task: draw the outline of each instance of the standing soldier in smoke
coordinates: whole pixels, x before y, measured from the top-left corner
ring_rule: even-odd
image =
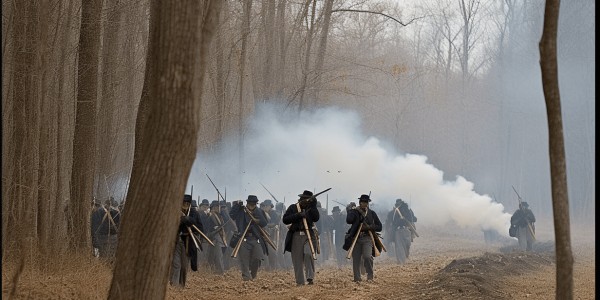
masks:
[[[230,215],[235,222],[237,227],[240,230],[248,228],[245,235],[239,237],[242,241],[239,250],[239,258],[242,277],[244,281],[252,280],[256,278],[258,270],[263,259],[264,255],[268,255],[268,250],[264,239],[261,234],[261,230],[257,227],[265,227],[267,222],[261,209],[257,207],[258,198],[254,195],[249,195],[246,201],[248,206],[243,206],[242,200],[234,201]]]
[[[185,287],[188,267],[189,267],[192,254],[198,250],[196,246],[198,242],[194,237],[193,232],[199,230],[203,231],[203,225],[196,216],[197,212],[191,209],[191,205],[192,199],[191,195],[186,194],[183,198],[183,202],[181,208],[182,213],[177,233],[178,237],[176,240],[175,249],[173,256],[170,280],[170,284],[176,286]]]
[[[225,235],[226,241],[229,241],[230,239],[237,230],[235,223],[231,218],[229,214],[231,207],[231,202],[221,201],[220,208],[220,213],[223,220],[225,224],[224,228],[225,230]],[[232,257],[231,259],[232,247],[226,247],[223,254],[223,261],[224,271],[229,270],[232,264]]]
[[[315,249],[316,243],[316,237],[313,228],[313,224],[319,220],[320,215],[317,208],[317,204],[312,192],[305,190],[303,194],[299,194],[298,202],[289,206],[286,211],[283,217],[284,224],[290,224],[285,240],[285,246],[284,251],[291,252],[292,262],[294,271],[295,279],[297,285],[304,285],[306,279],[309,285],[312,285],[315,275],[315,269],[314,260],[316,257]]]
[[[273,240],[277,239],[279,222],[280,217],[274,209],[273,211],[274,206],[269,198],[260,203],[261,210],[265,213],[265,217],[267,221],[267,225],[265,230]],[[275,270],[279,268],[277,257],[279,251],[275,251],[275,253],[268,254],[266,270],[270,271]]]
[[[206,223],[207,236],[214,242],[214,246],[208,246],[207,255],[208,266],[217,274],[220,275],[224,274],[223,255],[224,251],[227,246],[224,228],[224,221],[221,215],[219,201],[211,201],[210,208],[210,212]]]
[[[386,222],[386,226],[389,226],[389,234],[395,245],[395,249],[396,259],[399,264],[404,264],[409,256],[411,244],[416,234],[417,234],[414,225],[417,219],[413,212],[402,199],[397,199],[394,208],[388,214]]]
[[[528,202],[520,202],[519,209],[515,211],[511,218],[511,226],[517,226],[517,236],[519,244],[519,248],[522,250],[531,251],[532,247],[535,237],[535,228],[533,223],[536,221],[535,217],[533,213],[529,208]]]
[[[338,267],[342,268],[341,267],[347,263],[345,257],[343,247],[345,234],[347,230],[346,227],[346,215],[342,214],[339,206],[335,206],[332,210],[332,229],[335,235],[334,242],[335,255]]]
[[[365,267],[368,281],[374,280],[373,257],[382,250],[379,249],[380,245],[376,241],[374,235],[382,230],[382,225],[376,213],[368,207],[371,200],[369,195],[364,194],[359,197],[359,207],[349,210],[345,221],[351,226],[344,244],[343,249],[349,251],[348,256],[352,255],[353,267],[353,272],[354,282],[362,282],[360,268],[362,263]]]

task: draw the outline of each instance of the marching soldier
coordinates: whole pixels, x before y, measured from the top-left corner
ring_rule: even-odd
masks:
[[[225,238],[228,243],[235,232],[238,231],[234,221],[230,217],[229,213],[231,209],[231,202],[220,201],[220,213],[223,220],[225,224],[224,228],[225,230]],[[232,247],[226,247],[223,254],[223,261],[224,271],[230,270],[232,263],[233,258],[231,258],[232,251]]]
[[[396,259],[399,264],[404,264],[409,256],[411,244],[414,238],[414,223],[417,219],[413,212],[402,199],[397,199],[394,208],[388,214],[385,226],[389,228],[389,234],[395,245],[395,249]]]
[[[258,270],[263,259],[264,255],[268,255],[268,250],[264,239],[258,226],[265,227],[267,222],[261,209],[257,207],[258,198],[254,195],[249,195],[246,201],[248,204],[244,207],[241,200],[235,201],[232,206],[230,214],[231,218],[235,221],[238,230],[244,230],[248,227],[245,235],[240,237],[242,243],[239,249],[239,258],[242,277],[244,281],[252,280],[256,278]]]
[[[515,224],[518,228],[517,233],[517,237],[519,244],[521,250],[531,251],[534,240],[535,228],[533,224],[536,220],[534,214],[529,208],[528,202],[520,202],[519,209],[515,211],[511,218],[511,226]]]
[[[190,265],[191,256],[197,251],[196,244],[193,239],[195,238],[192,233],[196,230],[204,231],[202,224],[196,217],[197,212],[192,210],[191,209],[192,196],[185,194],[183,200],[181,210],[182,214],[177,232],[178,236],[176,240],[175,249],[173,256],[170,280],[170,284],[175,286],[184,287],[186,282],[187,270]]]
[[[207,224],[206,229],[208,238],[212,240],[215,246],[208,246],[207,257],[207,261],[209,266],[216,274],[220,275],[224,274],[223,255],[224,251],[227,246],[225,238],[224,223],[223,219],[220,213],[220,206],[219,201],[211,201],[209,215],[207,219]]]
[[[337,262],[338,268],[346,264],[346,260],[345,258],[344,251],[342,248],[344,241],[345,234],[347,230],[346,225],[346,215],[341,214],[341,210],[339,206],[335,206],[332,210],[332,229],[334,232],[335,237],[334,241],[335,245],[334,247],[335,251],[335,257]]]
[[[303,194],[299,194],[298,203],[290,205],[287,209],[283,217],[284,224],[290,224],[285,240],[284,254],[286,251],[291,252],[292,262],[294,271],[295,279],[297,285],[304,285],[306,279],[309,285],[312,285],[315,277],[314,263],[316,240],[313,224],[318,221],[320,215],[317,208],[317,204],[312,192],[305,190]]]
[[[274,209],[273,211],[274,206],[269,198],[260,203],[260,207],[265,214],[265,217],[267,221],[267,225],[265,230],[269,235],[272,239],[276,240],[279,233],[279,222],[280,217]],[[270,271],[275,270],[279,268],[279,262],[278,257],[280,253],[279,251],[275,251],[275,253],[270,253],[267,259],[267,264],[266,269]]]
[[[118,242],[118,228],[120,224],[120,215],[117,209],[118,204],[112,196],[105,201],[104,205],[99,205],[91,217],[92,229],[92,237],[93,247],[98,249],[98,253],[99,257],[112,259],[115,255]]]
[[[373,245],[373,235],[382,230],[382,225],[376,213],[368,207],[371,200],[369,195],[363,194],[359,198],[359,207],[349,210],[345,221],[352,226],[348,232],[348,237],[345,241],[343,249],[347,251],[351,251],[353,266],[354,282],[358,282],[362,281],[360,268],[363,263],[367,274],[367,280],[374,280],[373,263],[374,249],[380,245]]]

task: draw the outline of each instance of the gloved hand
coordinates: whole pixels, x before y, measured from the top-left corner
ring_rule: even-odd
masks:
[[[188,216],[181,216],[180,222],[185,225],[187,226],[191,226],[193,224],[192,219]]]
[[[306,210],[303,210],[298,213],[302,218],[304,218],[306,217]]]

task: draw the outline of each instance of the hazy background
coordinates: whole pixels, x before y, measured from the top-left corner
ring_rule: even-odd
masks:
[[[255,104],[244,131],[244,156],[240,159],[238,135],[231,134],[217,151],[200,151],[189,179],[188,190],[194,185],[194,195],[215,200],[217,195],[204,173],[209,174],[222,192],[227,188],[227,200],[246,199],[248,194],[256,194],[261,201],[271,196],[260,186],[261,181],[280,200],[291,204],[305,188],[315,192],[332,187],[328,194],[319,198],[324,207],[328,196],[330,207],[355,200],[360,194],[372,192],[373,205],[384,210],[390,209],[397,197],[410,203],[422,224],[439,224],[451,221],[460,225],[496,229],[505,235],[509,217],[519,206],[512,185],[540,219],[552,219],[546,111],[541,82],[538,45],[543,23],[543,1],[516,3],[500,1],[474,1],[480,6],[475,17],[470,69],[462,70],[460,44],[462,24],[454,1],[423,1],[403,10],[399,3],[388,2],[405,21],[413,16],[422,17],[407,27],[366,14],[346,14],[333,31],[327,58],[332,73],[344,74],[330,83],[339,88],[325,91],[329,100],[301,113],[285,105],[273,105],[281,99],[269,99]],[[593,1],[562,1],[559,40],[559,75],[567,159],[569,195],[572,223],[595,224],[595,21]],[[450,43],[441,36],[439,28],[446,28],[457,36],[450,47],[455,53],[445,57]]]

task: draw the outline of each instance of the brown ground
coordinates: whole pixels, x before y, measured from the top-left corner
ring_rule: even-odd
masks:
[[[259,271],[258,279],[252,282],[242,282],[240,273],[234,268],[221,277],[202,272],[192,273],[185,289],[168,288],[167,299],[305,299],[554,299],[555,287],[555,264],[554,253],[553,234],[552,230],[542,231],[543,225],[538,224],[537,242],[533,252],[525,253],[512,250],[516,242],[508,239],[494,245],[486,245],[483,241],[483,235],[475,231],[463,230],[447,226],[443,228],[418,228],[421,237],[415,239],[409,262],[401,267],[385,253],[375,260],[375,280],[371,283],[364,282],[357,284],[352,282],[352,273],[350,265],[340,270],[330,261],[318,268],[314,286],[296,286],[291,271],[281,271],[273,272]],[[18,299],[106,299],[111,277],[109,265],[92,259],[61,267],[59,271],[42,273],[25,270],[17,286],[16,294]],[[580,230],[575,227],[572,231],[573,253],[575,259],[574,272],[574,299],[595,299],[595,229]],[[3,264],[2,297],[7,298],[13,285],[11,275],[14,269],[10,263]]]

